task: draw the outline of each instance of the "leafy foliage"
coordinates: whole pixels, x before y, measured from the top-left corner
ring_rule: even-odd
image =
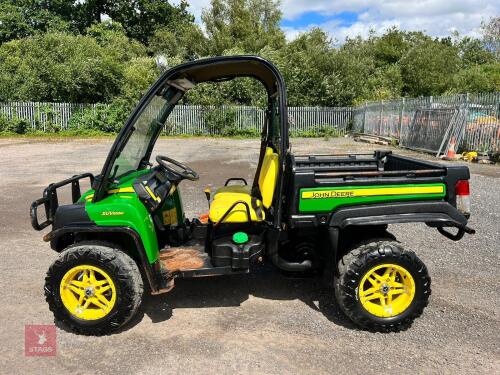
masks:
[[[155,61],[162,61],[168,66],[208,56],[257,54],[274,62],[284,75],[288,90],[288,104],[294,106],[341,106],[357,104],[367,100],[387,99],[405,96],[437,95],[448,93],[500,91],[500,19],[495,16],[482,25],[482,38],[462,37],[456,33],[446,38],[433,38],[420,31],[409,32],[390,28],[381,35],[370,34],[367,38],[355,37],[336,44],[322,29],[314,28],[287,42],[281,26],[280,0],[211,0],[210,6],[202,14],[203,25],[196,25],[185,0],[175,3],[165,0],[62,0],[44,1],[22,0],[0,0],[0,101],[20,100],[107,103],[94,111],[86,110],[72,118],[72,131],[113,132],[121,127],[131,109],[161,72]],[[226,82],[198,85],[183,99],[183,103],[210,106],[233,104],[264,106],[267,98],[261,83],[249,78],[240,78]],[[206,110],[206,121],[218,134],[233,135],[239,133],[229,112],[225,118]],[[17,119],[10,121],[0,118],[0,132],[23,132],[32,130]],[[55,122],[48,129],[55,132],[60,131]],[[321,128],[315,134],[329,131]]]
[[[105,48],[107,53],[115,60],[120,63],[125,63],[135,58],[146,55],[146,47],[138,41],[128,38],[125,30],[121,24],[116,22],[105,21],[98,24],[94,24],[85,30],[85,35],[89,36],[96,40],[101,47]]]
[[[412,96],[422,96],[437,95],[443,93],[450,85],[454,74],[457,73],[460,67],[460,61],[456,47],[444,41],[428,41],[423,43],[419,43],[409,50],[407,54],[401,59],[401,70],[404,83],[403,93]]]
[[[102,23],[104,14],[114,22],[122,24],[127,36],[146,44],[157,29],[168,26],[175,27],[181,24],[194,22],[194,18],[187,10],[188,6],[187,2],[183,0],[176,6],[165,0],[86,0],[82,1],[62,0],[43,1],[23,0],[0,0],[0,42],[33,35],[38,32],[59,31],[69,29],[83,33],[91,25]]]
[[[104,104],[99,104],[94,108],[88,108],[81,111],[72,116],[68,125],[69,130],[77,132],[78,131],[94,131],[106,133],[117,133],[122,127],[131,109],[129,104],[123,100],[116,100],[108,106]]]
[[[119,63],[110,51],[98,43],[96,39],[86,36],[78,36],[61,33],[47,33],[2,44],[0,48],[0,101],[15,100],[52,101],[79,102],[90,102],[109,101],[119,93],[123,72]]]
[[[24,134],[28,132],[30,128],[30,124],[25,120],[19,118],[15,118],[10,120],[3,116],[0,116],[0,134],[5,133]]]
[[[120,91],[120,99],[122,99],[131,106],[135,105],[140,98],[144,95],[147,90],[159,75],[158,69],[153,59],[144,55],[143,57],[138,57],[131,60],[125,64],[123,72],[123,80]]]
[[[183,61],[196,59],[209,54],[207,44],[207,40],[199,27],[195,24],[181,24],[172,31],[171,29],[165,28],[158,29],[151,38],[149,42],[149,49],[153,54],[160,55],[164,55],[170,57],[178,56]]]
[[[453,76],[453,80],[450,88],[448,91],[451,93],[460,93],[467,92],[471,93],[488,92],[494,92],[499,91],[500,85],[500,68],[498,62],[497,64],[491,63],[492,64],[476,65],[472,66],[466,69],[461,70]]]
[[[47,9],[27,6],[29,2],[25,1],[0,0],[0,43],[33,35],[37,33],[60,31],[71,31],[71,25],[58,15]]]
[[[210,55],[221,55],[227,50],[235,47],[240,48],[248,53],[257,53],[266,46],[276,49],[285,45],[285,36],[279,25],[281,18],[281,12],[279,9],[279,1],[271,0],[212,0],[210,8],[203,12],[202,17],[209,38],[208,42]]]
[[[194,17],[187,12],[188,3],[183,0],[176,6],[165,0],[103,0],[101,1],[88,1],[84,2],[84,6],[90,6],[94,14],[107,14],[113,21],[121,23],[124,27],[127,35],[143,43],[147,43],[156,30],[166,26],[174,28],[183,23],[190,23],[194,21]],[[95,19],[90,19],[87,23],[91,24],[96,21],[101,21],[98,15]],[[84,14],[88,14],[87,10]],[[94,5],[93,10],[91,5]]]

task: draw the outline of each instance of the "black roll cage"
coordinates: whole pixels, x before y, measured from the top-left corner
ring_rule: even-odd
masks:
[[[106,159],[100,175],[96,176],[93,186],[95,193],[92,202],[96,202],[106,197],[106,188],[113,164],[134,130],[134,123],[143,110],[154,96],[167,85],[170,79],[190,77],[191,72],[200,78],[193,83],[213,82],[240,77],[251,77],[260,81],[267,90],[268,98],[268,113],[271,113],[273,99],[277,94],[279,98],[278,102],[280,135],[278,142],[275,146],[278,150],[280,168],[274,197],[275,213],[274,227],[278,228],[281,223],[281,196],[283,185],[283,173],[289,146],[288,121],[286,106],[287,102],[285,82],[279,70],[270,62],[258,56],[222,56],[197,60],[179,65],[163,73],[142,98],[130,115],[118,135]],[[149,161],[153,149],[162,129],[159,127],[151,139],[139,168],[145,166]],[[268,144],[271,131],[266,131],[270,121],[264,124],[262,144]],[[263,161],[259,160],[258,169]]]

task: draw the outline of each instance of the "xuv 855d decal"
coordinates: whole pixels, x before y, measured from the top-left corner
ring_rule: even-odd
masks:
[[[330,211],[335,209],[340,206],[373,203],[379,203],[395,201],[414,200],[443,199],[446,193],[445,185],[440,183],[433,184],[417,184],[395,185],[365,186],[350,186],[338,188],[308,188],[300,190],[299,211],[304,212]]]

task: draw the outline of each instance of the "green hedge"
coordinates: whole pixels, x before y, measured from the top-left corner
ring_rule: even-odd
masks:
[[[0,115],[0,133],[23,134],[28,133],[31,129],[31,125],[25,120],[17,118],[11,119],[11,120],[5,117]]]

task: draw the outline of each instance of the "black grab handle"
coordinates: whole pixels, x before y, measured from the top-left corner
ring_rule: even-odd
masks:
[[[49,206],[48,208],[48,199],[46,196],[35,201],[31,204],[30,211],[31,224],[34,229],[38,231],[39,231],[45,228],[51,224],[52,224],[52,219],[51,221],[48,217]],[[46,214],[47,218],[44,222],[40,223],[38,222],[37,209],[40,205],[45,205]]]
[[[437,227],[438,232],[449,239],[454,241],[458,241],[463,238],[464,234],[465,234],[465,230],[461,228],[459,228],[457,233],[455,234],[452,233],[444,229],[444,227]]]
[[[235,181],[240,181],[244,182],[244,185],[248,185],[246,180],[243,178],[230,178],[228,179],[227,179],[224,186],[226,186],[230,183],[228,182]]]
[[[218,222],[214,224],[214,227],[216,227],[224,221],[229,215],[236,206],[242,204],[245,206],[247,218],[247,222],[251,222],[251,215],[249,206],[247,202],[243,201],[240,200],[233,203],[224,214]]]

